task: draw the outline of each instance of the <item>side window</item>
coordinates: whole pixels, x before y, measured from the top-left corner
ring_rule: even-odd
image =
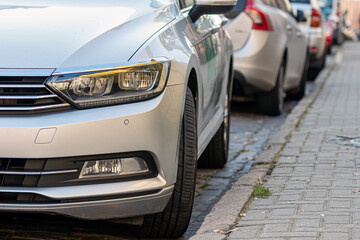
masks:
[[[186,7],[190,7],[194,4],[194,0],[179,0],[180,5],[181,9],[188,8]]]
[[[277,8],[279,8],[279,6],[275,3],[279,0],[262,0],[263,2],[264,3],[269,6]]]
[[[286,12],[287,12],[287,10],[285,2],[282,0],[278,0],[277,2],[278,8]]]
[[[278,8],[290,14],[291,15],[293,15],[292,10],[292,8],[290,2],[287,0],[279,0],[277,1],[276,1],[278,5]]]
[[[293,10],[291,4],[289,0],[284,0],[285,6],[286,4],[287,12],[291,15],[293,15]]]

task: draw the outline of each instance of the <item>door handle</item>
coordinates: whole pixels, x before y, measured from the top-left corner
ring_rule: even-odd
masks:
[[[291,25],[287,25],[287,27],[286,27],[288,32],[291,33],[292,31],[292,26]]]
[[[229,21],[229,19],[222,15],[220,15],[221,19],[221,26],[222,26],[226,25]]]
[[[213,34],[214,34],[218,32],[219,32],[220,28],[220,26],[217,26],[215,27],[211,30],[212,35]]]

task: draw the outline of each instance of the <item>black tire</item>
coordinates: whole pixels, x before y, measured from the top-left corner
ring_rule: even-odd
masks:
[[[284,88],[283,88],[285,73],[285,64],[284,59],[279,67],[278,74],[275,86],[272,90],[268,92],[264,92],[259,94],[257,100],[257,106],[260,113],[273,116],[276,116],[281,114],[283,109],[284,93]]]
[[[232,83],[232,79],[229,79],[229,85],[227,89],[226,102],[223,122],[206,148],[202,154],[198,161],[198,167],[201,168],[211,168],[209,169],[223,168],[227,162],[228,156],[229,143],[230,137],[229,138],[230,132],[229,133],[230,126],[230,113],[231,103]]]
[[[299,85],[296,89],[287,93],[287,98],[293,100],[300,100],[305,95],[306,89],[306,83],[308,74],[309,64],[309,59],[310,58],[306,57],[306,61],[304,67]]]
[[[330,45],[327,49],[327,54],[330,55],[332,54],[332,44],[330,44]]]
[[[320,68],[318,70],[320,71],[324,68],[326,64],[327,51],[325,48],[322,58]]]
[[[181,132],[177,174],[177,179],[172,196],[164,210],[159,213],[144,216],[143,222],[137,232],[138,235],[142,237],[163,238],[170,238],[181,237],[187,229],[191,216],[195,189],[197,152],[197,143],[196,120],[195,105],[193,96],[189,88],[187,88],[186,93],[185,106]]]
[[[326,53],[326,49],[325,49],[323,54],[320,60],[314,65],[316,66],[311,66],[308,72],[308,80],[310,81],[315,81],[317,76],[325,66],[326,64],[326,58],[327,54]]]

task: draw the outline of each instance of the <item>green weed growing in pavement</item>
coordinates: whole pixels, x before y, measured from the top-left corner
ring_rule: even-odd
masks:
[[[195,190],[195,197],[199,197],[201,194],[200,195],[199,191]]]
[[[212,174],[207,174],[199,176],[199,179],[208,181],[208,179],[209,181],[212,176]]]
[[[252,188],[254,189],[253,196],[257,198],[264,198],[268,197],[273,193],[267,188],[266,188],[263,186],[259,184],[257,184]]]
[[[202,188],[203,189],[207,187],[207,186],[211,186],[211,184],[208,184],[206,183],[202,185],[198,188]]]
[[[239,155],[247,151],[245,149],[241,149],[241,150],[237,152],[237,155]]]
[[[267,172],[267,175],[271,175],[272,171],[273,171],[277,163],[278,159],[277,157],[274,157],[271,162],[271,163]]]

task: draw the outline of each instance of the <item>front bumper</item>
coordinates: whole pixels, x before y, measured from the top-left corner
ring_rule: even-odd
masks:
[[[163,211],[170,197],[176,178],[177,155],[183,100],[184,85],[167,86],[161,95],[151,100],[129,104],[85,110],[72,110],[30,115],[0,115],[0,158],[27,159],[76,157],[103,154],[144,151],[151,154],[158,173],[156,177],[141,179],[133,179],[126,181],[120,181],[95,183],[72,186],[44,187],[9,186],[0,185],[0,193],[36,194],[55,201],[57,203],[36,203],[6,202],[0,201],[0,211],[37,212],[49,212],[87,219],[104,219],[136,216]]]
[[[129,197],[115,197],[111,199],[88,201],[85,200],[77,202],[60,203],[52,204],[26,204],[22,203],[18,204],[0,204],[0,211],[13,212],[26,212],[49,213],[53,213],[84,219],[88,219],[92,220],[99,219],[103,219],[120,218],[138,216],[159,212],[164,209],[172,194],[173,190],[173,186],[169,186],[157,191],[153,193],[141,193],[137,196]],[[44,193],[45,189],[38,190],[28,189],[18,189],[15,191],[28,192],[39,192]],[[64,189],[53,189],[55,190],[64,191]],[[99,185],[95,188],[100,188],[103,186]],[[74,189],[74,191],[78,191],[82,189]],[[105,196],[103,194],[100,198]],[[116,187],[116,183],[115,185],[112,187]]]

